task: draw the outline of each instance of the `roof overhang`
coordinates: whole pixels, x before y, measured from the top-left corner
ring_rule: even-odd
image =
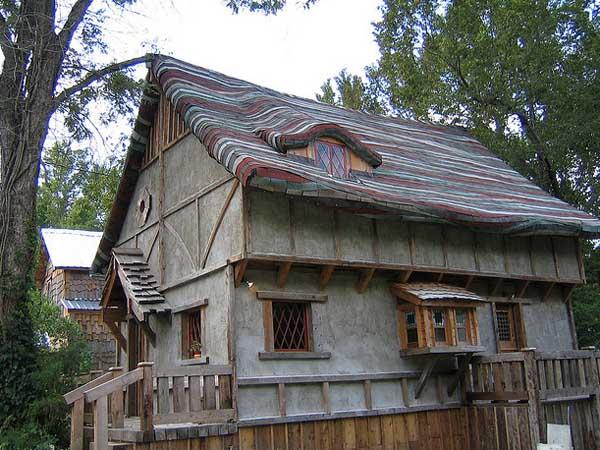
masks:
[[[485,301],[482,297],[466,289],[460,287],[438,283],[393,283],[390,288],[393,295],[406,302],[419,306],[451,306],[474,307]]]

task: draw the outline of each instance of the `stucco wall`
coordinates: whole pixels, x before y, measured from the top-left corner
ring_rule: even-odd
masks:
[[[323,303],[313,302],[312,307],[314,351],[331,352],[331,358],[326,360],[297,360],[269,361],[259,360],[258,352],[264,351],[264,332],[262,302],[256,298],[255,290],[277,290],[274,271],[252,270],[247,272],[246,278],[253,286],[244,285],[235,290],[235,333],[237,368],[238,377],[322,374],[352,374],[420,370],[426,360],[417,358],[401,358],[397,335],[396,312],[396,300],[389,291],[389,280],[379,276],[372,280],[365,294],[358,294],[355,289],[356,273],[335,272],[328,286],[322,293],[328,295],[328,300]],[[268,387],[240,387],[240,417],[245,418],[277,415],[277,405],[276,388]],[[286,388],[286,402],[288,411],[296,413],[321,412],[320,397],[320,387],[317,383]],[[361,383],[333,383],[330,391],[333,412],[364,408],[364,395]],[[403,405],[400,381],[377,381],[372,384],[374,408],[399,407]],[[291,273],[285,288],[285,292],[318,293],[318,272],[296,270]],[[434,382],[428,382],[420,398],[411,403],[417,405],[437,403]],[[412,399],[416,380],[410,380],[409,387]]]

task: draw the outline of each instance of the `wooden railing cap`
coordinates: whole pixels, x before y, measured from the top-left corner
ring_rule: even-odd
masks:
[[[150,367],[154,365],[154,362],[142,362],[138,363],[137,367]]]
[[[115,367],[111,367],[107,370],[110,372],[122,371],[125,369],[121,366],[117,366]]]

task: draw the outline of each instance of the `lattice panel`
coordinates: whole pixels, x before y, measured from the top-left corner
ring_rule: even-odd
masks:
[[[302,351],[308,351],[307,326],[307,311],[308,305],[304,303],[279,302],[273,302],[272,306],[273,314],[274,346],[275,350]]]
[[[316,165],[324,169],[329,172],[331,160],[329,149],[327,145],[321,142],[316,142]]]
[[[331,145],[331,175],[341,178],[345,177],[346,173],[346,169],[345,152],[343,148],[336,145]]]
[[[510,315],[509,311],[503,310],[497,310],[496,317],[497,315],[497,321],[498,337],[500,341],[511,341],[512,339],[511,326]]]

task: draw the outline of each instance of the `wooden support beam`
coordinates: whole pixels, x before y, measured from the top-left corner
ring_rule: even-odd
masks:
[[[326,381],[322,383],[322,404],[323,410],[327,415],[331,415],[332,409],[331,411],[331,406],[329,388],[329,382]]]
[[[500,290],[502,286],[504,280],[503,278],[499,278],[495,280],[494,280],[491,291],[490,296],[496,296]]]
[[[422,372],[415,388],[415,399],[419,398],[419,397],[422,392],[426,382],[430,376],[439,358],[439,354],[434,356],[431,356]]]
[[[411,270],[400,271],[398,278],[398,282],[403,283],[407,283],[409,280],[414,271]]]
[[[552,282],[550,283],[549,283],[542,297],[542,302],[545,302],[550,296],[555,285],[555,284],[556,283]]]
[[[245,260],[240,261],[235,265],[234,276],[234,285],[236,288],[240,286],[245,274],[246,269],[248,264],[248,259],[243,259]]]
[[[334,265],[325,265],[321,271],[319,282],[319,288],[320,290],[324,290],[327,286],[330,280],[335,267]]]
[[[152,370],[153,362],[143,362],[138,364],[138,368],[142,368],[143,372],[142,384],[141,407],[141,431],[150,433],[154,430],[153,423],[154,410],[153,407],[153,385]]]
[[[372,398],[372,390],[371,381],[369,380],[365,380],[363,384],[364,389],[365,403],[365,407],[368,411],[373,409]]]
[[[470,275],[466,277],[464,288],[467,289],[469,289],[471,285],[475,278],[473,275]]]
[[[367,287],[375,272],[375,268],[370,268],[368,269],[364,269],[361,273],[358,283],[356,287],[357,292],[362,294],[366,291]]]
[[[469,364],[474,354],[470,353],[460,357],[459,365],[458,369],[456,373],[452,378],[448,386],[447,391],[448,396],[452,396],[458,385],[461,379],[469,368]]]
[[[401,384],[403,400],[404,406],[408,408],[410,405],[410,393],[408,385],[408,379],[406,378],[402,378],[401,380]]]
[[[84,450],[84,410],[85,402],[83,396],[73,403],[71,414],[71,429],[70,450]]]
[[[577,285],[567,285],[569,286],[564,286],[562,290],[563,298],[564,302],[567,303],[570,301],[572,294],[576,286]]]
[[[117,341],[121,348],[125,351],[127,351],[127,343],[126,339],[121,332],[119,326],[115,323],[111,321],[107,321],[103,322],[105,323]]]
[[[278,394],[279,410],[280,416],[284,417],[287,415],[286,406],[286,397],[285,384],[283,383],[279,383],[278,386]]]
[[[524,297],[526,291],[529,285],[530,281],[526,280],[523,280],[517,288],[515,297],[520,298]]]
[[[437,274],[436,282],[439,283],[441,283],[443,279],[445,274],[443,272],[439,272],[441,273]]]
[[[124,396],[123,389],[116,389],[111,395],[110,407],[111,423],[112,428],[124,428]],[[123,367],[109,367],[109,372],[113,374],[113,379],[123,374]]]
[[[108,450],[108,400],[106,394],[96,400],[93,407],[94,415],[94,442],[96,450]]]
[[[282,289],[285,285],[287,281],[288,276],[292,266],[292,262],[283,262],[279,267],[277,279],[277,286]]]
[[[144,320],[139,323],[140,327],[153,347],[156,347],[156,335],[155,333],[150,326],[147,320]],[[145,319],[147,319],[146,316]]]

